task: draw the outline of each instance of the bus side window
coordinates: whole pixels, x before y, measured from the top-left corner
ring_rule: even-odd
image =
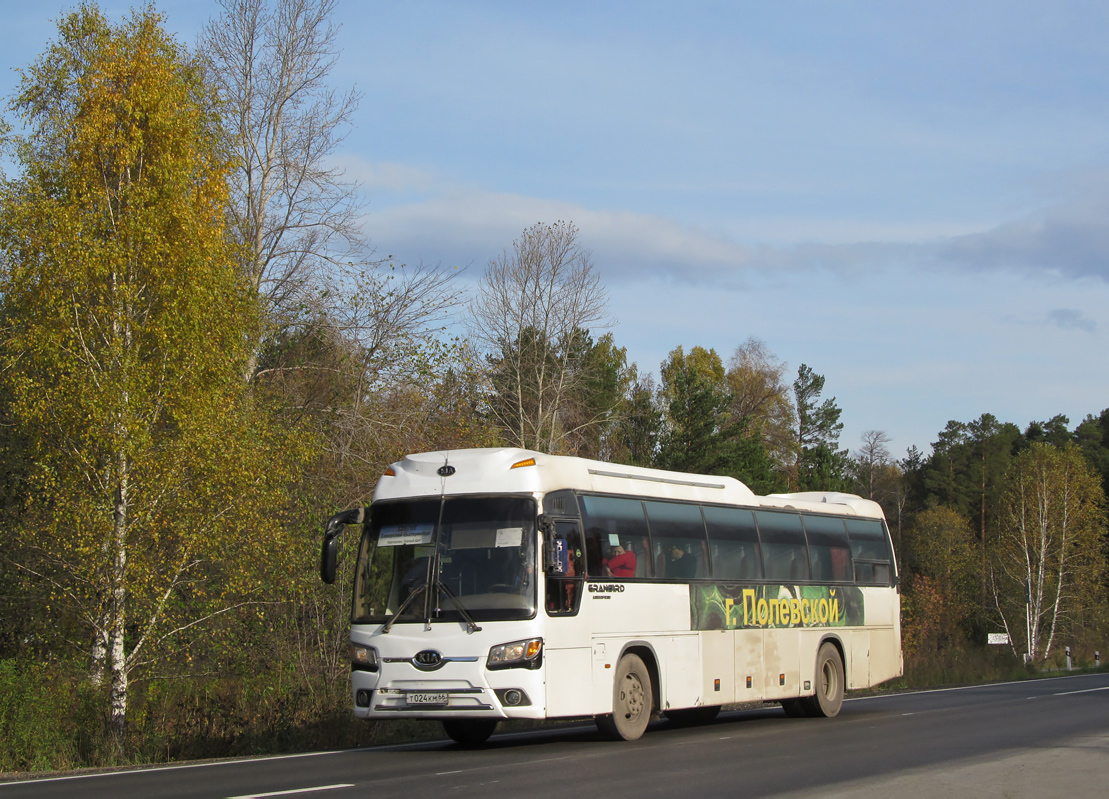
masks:
[[[705,523],[698,505],[685,503],[654,501],[644,502],[652,541],[656,577],[681,580],[706,577],[706,542]]]
[[[861,519],[855,518],[846,520],[852,556],[854,562],[856,583],[873,585],[889,585],[892,577],[892,559],[887,537],[882,523],[874,519]]]
[[[765,579],[791,583],[797,581],[807,581],[811,578],[804,532],[799,514],[785,511],[756,511],[755,515],[763,550]]]
[[[729,581],[756,580],[762,578],[762,566],[757,532],[752,511],[747,509],[706,506],[702,508],[712,549],[711,575],[713,579]]]
[[[807,516],[803,517],[807,540],[813,581],[822,582],[840,582],[854,580],[850,563],[848,537],[843,519],[820,516]]]
[[[653,572],[649,549],[649,541],[642,501],[608,496],[586,496],[581,497],[582,514],[585,534],[586,563],[589,577],[608,578],[651,577]],[[615,569],[607,567],[610,559],[619,563]]]

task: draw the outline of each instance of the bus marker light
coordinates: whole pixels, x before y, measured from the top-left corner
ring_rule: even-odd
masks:
[[[779,683],[782,687],[783,686],[785,685],[785,675],[784,673],[779,675]]]
[[[714,690],[715,692],[719,692],[721,688],[720,687],[720,678],[719,680],[718,678],[714,680]]]
[[[747,675],[746,680],[746,686],[749,690],[752,686],[752,677]]]
[[[520,468],[522,467],[535,466],[536,462],[534,458],[529,458],[515,463],[509,468],[512,469]]]

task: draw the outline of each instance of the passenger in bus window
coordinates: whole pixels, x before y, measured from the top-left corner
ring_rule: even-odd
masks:
[[[693,556],[687,553],[681,545],[676,543],[671,545],[666,564],[666,577],[670,579],[688,579],[696,577],[697,565]]]
[[[606,576],[621,577],[635,577],[637,560],[634,553],[618,544],[611,547],[607,556],[604,560],[604,572]]]

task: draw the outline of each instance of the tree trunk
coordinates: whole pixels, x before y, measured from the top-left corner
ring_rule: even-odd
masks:
[[[118,747],[122,745],[127,707],[128,673],[125,653],[127,536],[129,489],[129,464],[126,454],[121,452],[117,456],[118,479],[113,516],[113,556],[110,607],[110,625],[108,631],[108,641],[110,672],[109,715],[111,729]]]
[[[987,569],[986,524],[986,507],[987,503],[986,494],[986,467],[985,458],[983,454],[980,511],[980,563],[981,577],[980,604],[982,608],[986,609],[987,585],[986,575]]]

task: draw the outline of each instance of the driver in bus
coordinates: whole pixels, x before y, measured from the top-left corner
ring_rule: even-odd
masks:
[[[634,552],[627,550],[621,545],[617,544],[610,548],[608,555],[603,562],[605,575],[616,577],[635,577],[637,561]]]

